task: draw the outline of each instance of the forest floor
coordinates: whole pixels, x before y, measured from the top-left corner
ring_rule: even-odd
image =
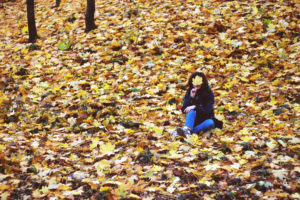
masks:
[[[0,199],[183,199],[300,199],[300,190],[299,85],[299,54],[300,50],[299,31],[300,6],[296,0],[285,1],[281,0],[235,1],[217,0],[195,1],[165,0],[159,1],[137,0],[128,1],[110,0],[96,0],[95,29],[86,35],[84,28],[85,1],[63,0],[59,8],[54,8],[55,1],[35,0],[35,15],[39,38],[35,44],[29,44],[25,0],[0,2]],[[184,138],[171,138],[169,133],[184,124],[184,116],[180,110],[189,74],[200,70],[205,73],[215,96],[215,116],[224,122],[224,128]]]

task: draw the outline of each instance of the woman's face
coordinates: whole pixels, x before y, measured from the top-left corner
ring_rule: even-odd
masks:
[[[197,89],[197,90],[201,88],[202,84],[200,85],[193,85],[193,88]]]

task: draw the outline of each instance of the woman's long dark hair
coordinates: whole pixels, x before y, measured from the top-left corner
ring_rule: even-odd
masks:
[[[200,90],[204,91],[202,90],[209,90],[208,82],[206,77],[204,73],[200,72],[196,72],[194,73],[190,76],[187,86],[189,91],[190,90],[193,88],[193,77],[194,79],[197,75],[198,76],[202,77],[203,83],[200,89]]]

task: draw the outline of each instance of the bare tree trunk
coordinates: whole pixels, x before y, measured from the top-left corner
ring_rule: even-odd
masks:
[[[87,7],[85,17],[86,17],[85,19],[86,27],[85,32],[87,33],[92,30],[97,28],[94,22],[95,5],[95,0],[87,0]]]
[[[56,4],[55,7],[59,7],[60,5],[60,0],[56,0]]]
[[[34,11],[34,0],[26,0],[27,12],[28,27],[29,33],[29,38],[28,42],[32,43],[36,42],[36,40],[38,37],[36,27]]]

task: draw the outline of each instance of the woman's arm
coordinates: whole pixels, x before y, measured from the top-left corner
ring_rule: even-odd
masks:
[[[183,106],[182,106],[181,110],[184,114],[184,110],[190,105],[191,100],[190,91],[188,90],[185,95],[183,102]]]
[[[204,105],[201,104],[196,107],[196,111],[197,113],[201,113],[201,114],[209,116],[213,115],[214,100],[214,96],[211,90],[208,95],[208,98]]]

